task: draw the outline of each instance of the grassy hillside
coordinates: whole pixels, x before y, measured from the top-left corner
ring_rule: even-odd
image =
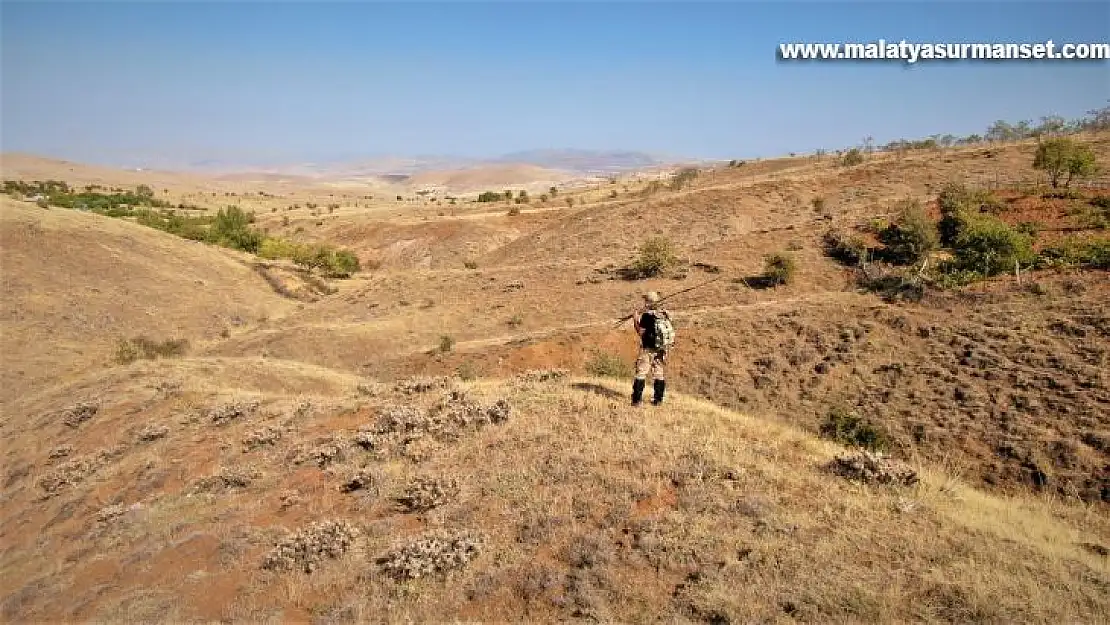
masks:
[[[0,486],[0,610],[8,621],[341,622],[389,621],[1030,622],[1110,621],[1110,473],[1110,332],[1105,177],[1068,190],[1046,188],[1031,168],[1033,143],[1017,143],[875,155],[856,167],[808,156],[705,169],[672,185],[629,176],[525,205],[385,197],[258,181],[258,189],[183,177],[153,194],[200,204],[199,216],[233,203],[257,214],[251,228],[296,244],[323,243],[355,250],[364,269],[343,280],[306,266],[189,240],[118,218],[2,198],[0,221],[4,298],[0,327],[3,479]],[[669,303],[678,332],[665,407],[638,411],[626,405],[635,335],[615,320],[636,310],[644,291],[670,292],[701,285]],[[902,485],[848,480],[834,458],[852,452],[832,441],[879,446],[920,478]],[[910,261],[896,259],[893,246],[946,216],[959,236]],[[674,260],[649,277],[631,271],[647,238],[665,237]],[[111,172],[71,172],[34,161],[42,179],[101,180]],[[781,254],[796,270],[783,284],[763,276],[768,255]],[[1082,135],[1104,162],[1110,160],[1110,135]],[[918,202],[917,223],[901,218],[909,200]]]
[[[625,405],[623,385],[590,378],[536,376],[466,383],[440,378],[372,384],[336,372],[273,361],[191,359],[133,364],[19,406],[26,421],[5,419],[6,465],[3,577],[5,618],[33,620],[214,620],[336,622],[473,619],[495,621],[568,619],[722,621],[1104,621],[1110,614],[1110,570],[1099,550],[1110,541],[1107,518],[1046,499],[1000,499],[969,488],[943,466],[924,470],[914,486],[866,485],[849,481],[828,468],[841,449],[793,430],[680,395],[662,409],[634,409]],[[98,407],[87,419],[65,409],[78,397]]]

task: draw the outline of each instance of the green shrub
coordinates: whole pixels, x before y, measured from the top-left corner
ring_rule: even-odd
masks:
[[[477,378],[477,371],[473,363],[469,361],[467,361],[460,364],[456,369],[456,375],[463,381],[471,381]]]
[[[841,164],[844,166],[853,166],[861,164],[864,162],[864,157],[862,151],[858,148],[852,148],[844,154],[841,160]]]
[[[825,421],[820,427],[821,436],[847,446],[852,446],[874,451],[882,451],[887,449],[890,444],[889,438],[882,429],[874,425],[868,420],[861,419],[856,413],[834,408],[828,414]]]
[[[472,260],[466,260],[468,261],[464,261],[464,267],[467,269],[477,269],[478,265],[476,261]]]
[[[915,200],[903,201],[901,212],[897,221],[879,232],[879,239],[885,245],[888,258],[893,262],[903,264],[915,264],[925,259],[938,246],[938,233],[935,225],[925,212],[920,203]]]
[[[1106,196],[1098,196],[1093,198],[1088,201],[1093,206],[1097,208],[1103,209],[1105,211],[1110,211],[1110,195]]]
[[[765,257],[764,271],[763,276],[771,285],[783,285],[790,284],[793,280],[796,270],[796,263],[790,256],[784,253],[777,253]]]
[[[631,367],[617,355],[606,352],[599,351],[595,351],[591,359],[586,363],[585,367],[586,371],[592,375],[603,377],[607,377],[626,378],[631,376],[632,372]]]
[[[1034,242],[1039,233],[1041,226],[1038,222],[1019,222],[1014,228],[1019,232],[1028,235]]]
[[[938,196],[938,205],[941,214],[941,218],[937,225],[941,244],[945,246],[953,245],[960,233],[974,216],[983,212],[987,212],[996,214],[1001,211],[1002,202],[990,192],[985,190],[973,190],[960,183],[948,183],[941,191]]]
[[[954,243],[955,268],[978,272],[987,277],[1013,270],[1016,262],[1022,265],[1030,265],[1035,258],[1032,247],[1032,237],[1018,231],[995,217],[988,215],[980,215],[968,221]]]
[[[127,364],[142,359],[152,360],[161,357],[175,357],[183,355],[186,351],[188,346],[188,341],[184,339],[172,339],[159,342],[141,336],[130,339],[121,339],[117,344],[115,355],[116,363]]]
[[[253,213],[248,213],[236,206],[229,206],[225,209],[220,209],[209,231],[209,238],[212,242],[222,246],[253,253],[257,251],[263,239],[263,235],[249,226],[254,220]]]
[[[1045,268],[1064,266],[1080,266],[1098,269],[1110,269],[1110,239],[1101,238],[1097,239],[1081,239],[1070,237],[1042,250],[1037,259],[1037,266]]]
[[[441,335],[440,340],[438,348],[440,352],[445,353],[452,351],[455,341],[452,336],[446,335]]]
[[[644,242],[640,247],[638,256],[631,266],[631,270],[638,277],[645,278],[659,275],[677,262],[677,258],[673,250],[673,246],[669,239],[662,237],[654,237]]]
[[[1038,142],[1033,164],[1034,168],[1042,170],[1048,174],[1052,187],[1057,188],[1062,178],[1066,188],[1073,179],[1091,176],[1097,171],[1096,157],[1090,146],[1079,143],[1068,137],[1056,137]]]
[[[844,264],[853,266],[867,260],[868,250],[866,244],[862,238],[853,234],[845,232],[830,230],[823,236],[824,250],[826,255]]]
[[[819,196],[812,198],[811,203],[812,207],[815,212],[824,214],[826,206],[826,201],[824,197]]]
[[[519,206],[513,206],[508,210],[507,215],[510,216],[517,216],[521,214],[521,210]]]

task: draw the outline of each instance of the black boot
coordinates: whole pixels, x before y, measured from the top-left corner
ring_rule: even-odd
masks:
[[[645,386],[645,380],[641,379],[635,379],[633,383],[633,389],[631,399],[632,406],[641,405],[643,393]]]
[[[660,405],[663,401],[665,390],[665,380],[654,380],[654,396],[652,400],[652,405]]]

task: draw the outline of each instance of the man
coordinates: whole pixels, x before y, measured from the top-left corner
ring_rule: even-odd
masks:
[[[654,394],[652,401],[652,405],[661,405],[665,390],[665,368],[668,349],[673,346],[673,327],[670,322],[670,314],[659,305],[659,295],[653,291],[644,295],[645,307],[638,315],[633,315],[634,327],[641,340],[640,352],[636,362],[631,401],[633,406],[642,405],[642,398],[648,374],[652,377]]]

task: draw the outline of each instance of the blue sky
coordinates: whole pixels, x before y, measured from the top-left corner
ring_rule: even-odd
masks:
[[[1007,41],[1110,42],[1110,2],[1015,2],[797,2],[332,3],[2,2],[0,147],[90,162],[124,164],[154,157],[179,159],[232,158],[307,160],[381,154],[487,156],[534,148],[626,149],[704,158],[746,158],[858,144],[868,134],[881,143],[895,138],[980,132],[994,119],[1036,119],[1049,113],[1075,117],[1110,100],[1110,63],[956,61],[930,64],[778,62],[777,45],[788,41]]]

